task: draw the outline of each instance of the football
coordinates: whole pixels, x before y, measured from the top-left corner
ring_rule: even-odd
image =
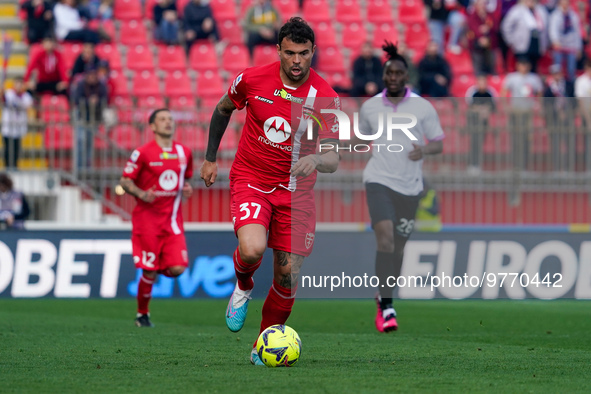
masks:
[[[290,327],[285,325],[273,325],[264,330],[258,338],[256,347],[259,356],[263,363],[269,367],[292,367],[298,360],[301,353],[301,341],[296,331]]]

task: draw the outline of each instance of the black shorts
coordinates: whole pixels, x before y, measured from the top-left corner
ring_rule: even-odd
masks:
[[[395,234],[408,239],[413,230],[416,212],[419,204],[420,196],[408,196],[397,192],[381,184],[375,183],[366,183],[366,194],[367,202],[371,219],[372,228],[379,222],[385,220],[391,220],[394,224]]]

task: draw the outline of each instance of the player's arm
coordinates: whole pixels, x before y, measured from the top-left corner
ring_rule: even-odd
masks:
[[[325,173],[332,173],[337,170],[340,158],[337,151],[338,141],[337,139],[324,139],[320,141],[320,153],[306,156],[300,159],[297,163],[292,166],[291,173],[292,175],[306,177],[312,174],[316,170]]]
[[[216,165],[217,153],[221,140],[228,126],[232,113],[236,108],[235,104],[231,100],[226,92],[215,108],[210,122],[208,143],[205,160],[201,169],[201,179],[203,179],[207,187],[211,186],[214,183],[217,176],[217,163]]]
[[[154,192],[155,186],[147,190],[144,190],[136,186],[132,179],[127,177],[122,177],[120,180],[120,184],[125,191],[129,194],[145,202],[150,203],[154,201],[156,196]]]

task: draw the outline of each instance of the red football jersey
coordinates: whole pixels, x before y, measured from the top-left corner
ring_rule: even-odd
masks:
[[[305,178],[290,176],[291,166],[304,156],[316,153],[317,141],[328,138],[338,139],[338,124],[336,116],[332,114],[321,114],[321,109],[340,109],[340,101],[338,96],[330,86],[312,68],[306,82],[297,88],[284,85],[280,77],[280,61],[272,64],[247,69],[237,76],[228,92],[228,96],[239,110],[246,107],[247,116],[230,174],[230,180],[257,184],[271,188],[280,186],[292,190],[298,189],[303,190],[311,189],[315,184],[317,172]],[[308,120],[313,118],[313,132],[308,134]]]
[[[154,140],[135,150],[134,150],[123,172],[123,176],[132,179],[138,188],[145,190],[155,187],[156,199],[151,203],[147,203],[136,197],[137,204],[133,211],[132,216],[133,233],[138,234],[146,233],[171,234],[184,234],[182,211],[180,207],[182,197],[182,191],[184,180],[193,177],[193,160],[191,150],[180,144],[173,142],[172,148],[162,148]]]

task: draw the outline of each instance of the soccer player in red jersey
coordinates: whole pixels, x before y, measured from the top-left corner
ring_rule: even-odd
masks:
[[[277,48],[280,61],[263,66],[248,68],[237,76],[230,88],[217,105],[211,119],[206,157],[201,170],[201,177],[208,187],[214,183],[217,175],[216,155],[222,137],[234,110],[246,108],[247,116],[230,174],[231,208],[238,245],[233,255],[237,282],[226,312],[226,322],[229,329],[235,332],[241,329],[245,320],[253,284],[252,276],[259,266],[266,247],[273,249],[274,267],[274,279],[262,310],[261,331],[274,324],[284,324],[291,313],[300,269],[304,258],[311,253],[315,230],[315,206],[313,189],[318,171],[329,173],[336,171],[340,157],[336,151],[338,124],[335,116],[321,113],[322,109],[340,109],[340,100],[334,91],[310,66],[315,49],[313,31],[303,19],[294,16],[280,29]],[[308,135],[307,126],[314,114],[323,116],[322,127],[316,127],[312,136]],[[260,366],[262,362],[253,347],[250,362]],[[319,139],[324,149],[316,153]]]
[[[193,161],[190,149],[174,141],[174,122],[169,109],[157,109],[149,116],[149,124],[154,133],[154,140],[133,151],[131,156],[125,167],[120,183],[125,191],[136,198],[137,204],[132,213],[132,252],[135,265],[143,270],[138,286],[137,298],[138,306],[135,324],[139,327],[152,327],[150,320],[148,307],[151,297],[152,287],[159,272],[169,277],[176,277],[182,274],[188,265],[188,258],[182,214],[180,207],[182,197],[189,198],[193,189],[188,181],[193,175]]]

